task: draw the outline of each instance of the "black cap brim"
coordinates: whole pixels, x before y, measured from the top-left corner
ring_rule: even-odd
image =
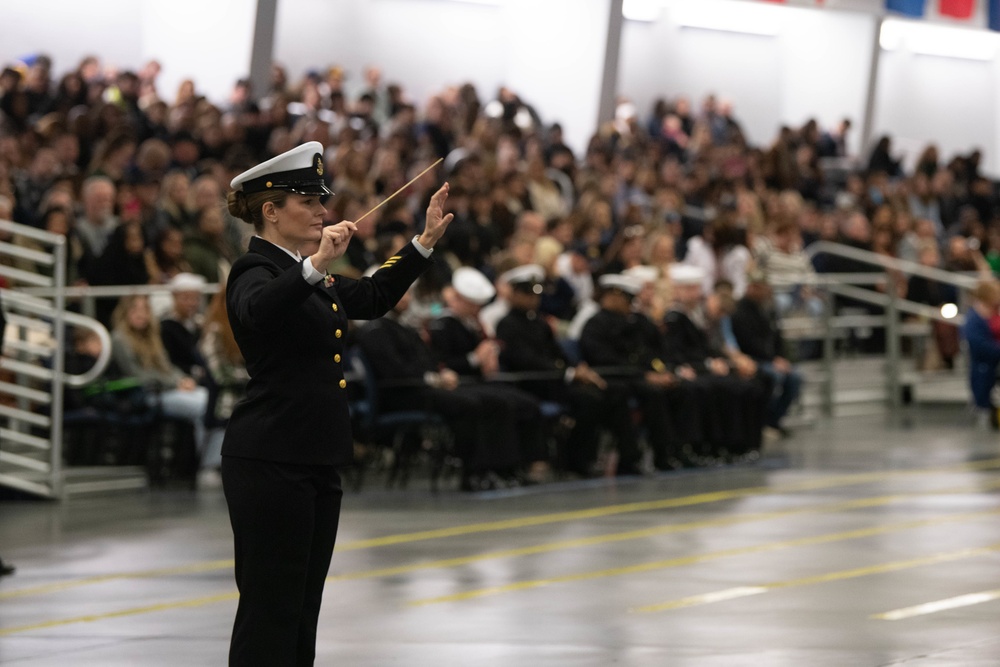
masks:
[[[281,187],[290,192],[297,194],[309,196],[330,196],[334,194],[323,182],[319,183],[295,184]]]

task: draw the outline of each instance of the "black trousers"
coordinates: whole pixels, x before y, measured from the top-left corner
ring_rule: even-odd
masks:
[[[336,537],[343,491],[339,474],[335,467],[291,464],[224,456],[220,468],[234,536],[235,554],[235,576],[240,595],[231,643],[229,664],[235,666],[313,665],[318,619],[324,586]]]

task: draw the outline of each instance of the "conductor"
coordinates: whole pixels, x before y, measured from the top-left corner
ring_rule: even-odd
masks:
[[[390,311],[418,276],[431,265],[430,254],[454,216],[442,214],[449,187],[446,182],[430,199],[424,231],[393,255],[371,277],[358,280],[325,274],[329,263],[344,254],[357,227],[351,220],[324,227],[324,201],[332,193],[325,184],[321,143],[309,141],[233,178],[227,206],[233,215],[255,226],[248,253],[235,262],[228,279],[227,307],[232,328],[250,375],[246,398],[235,407],[225,435],[221,471],[234,537],[236,580],[240,596],[230,647],[230,665],[313,665],[318,616],[337,531],[342,492],[338,467],[352,462],[353,448],[343,366],[343,342],[349,320],[375,319]],[[317,251],[303,259],[301,252],[318,247]]]

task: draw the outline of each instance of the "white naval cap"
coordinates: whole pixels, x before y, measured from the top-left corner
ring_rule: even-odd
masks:
[[[468,267],[459,267],[452,275],[452,286],[460,296],[478,305],[484,305],[494,298],[496,291],[492,283],[478,270]]]
[[[542,266],[535,264],[526,264],[511,269],[500,275],[499,280],[503,283],[513,286],[524,285],[534,286],[543,283],[545,278],[545,272]]]
[[[284,190],[303,195],[313,195],[324,196],[333,194],[324,181],[323,146],[319,142],[314,141],[303,144],[270,159],[242,173],[232,180],[231,189],[249,194],[271,190]]]
[[[622,271],[622,275],[632,277],[638,280],[643,284],[655,282],[659,277],[659,270],[654,267],[646,265],[638,265]]]
[[[668,268],[668,273],[671,283],[675,285],[703,285],[706,275],[705,271],[700,267],[679,263],[674,263]]]
[[[181,272],[176,275],[169,281],[168,286],[171,292],[195,291],[200,292],[207,283],[206,279],[201,275],[188,272]]]
[[[631,295],[637,295],[642,289],[643,283],[635,277],[621,274],[604,274],[598,278],[598,283],[600,287],[607,289],[616,289]]]

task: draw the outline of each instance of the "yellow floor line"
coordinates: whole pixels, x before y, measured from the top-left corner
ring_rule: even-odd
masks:
[[[901,530],[1000,514],[1000,509],[903,523],[792,540],[687,557],[598,573],[590,573],[540,582],[526,582],[509,589],[514,590],[554,583],[633,573],[653,569],[698,563],[721,558],[796,546],[802,546],[863,537]],[[0,629],[0,636],[42,629],[201,605],[237,599],[238,591],[217,595],[97,614]],[[898,500],[946,493],[951,491],[937,491],[857,499],[794,510],[753,515],[753,519],[742,517],[747,520],[762,520],[786,515],[803,514],[813,511],[835,511],[877,506]],[[428,568],[456,566],[482,557],[466,559],[451,559],[429,563],[367,571],[329,578],[334,581],[396,575],[402,572]],[[703,526],[723,525],[740,522],[738,517],[731,521],[721,519],[659,527],[648,531],[632,531],[611,536],[615,538],[659,531],[669,532]],[[737,595],[731,590],[720,593],[722,600],[751,594],[741,589]],[[532,548],[507,552],[494,552],[493,557],[499,558],[505,553],[512,555],[525,555],[517,552],[530,552]],[[552,543],[565,545],[592,541],[588,539]],[[417,605],[448,600],[436,599],[411,603]],[[978,485],[976,489],[1000,485],[1000,481],[986,485]],[[177,568],[166,568],[154,572],[171,573]],[[538,549],[546,550],[551,545],[539,545]],[[610,536],[597,536],[594,540],[606,539]],[[964,487],[956,490],[961,491],[976,490]],[[492,592],[508,592],[504,590],[488,589]],[[489,593],[479,592],[478,597]]]
[[[12,635],[29,631],[63,626],[73,624],[92,622],[155,612],[194,607],[225,601],[237,599],[240,595],[236,592],[179,601],[126,609],[112,612],[82,616],[66,619],[59,619],[33,624],[7,628],[0,628],[0,636]]]
[[[886,612],[872,615],[870,618],[877,620],[885,620],[892,621],[901,620],[984,603],[1000,599],[1000,589],[963,595]]]
[[[347,551],[488,532],[492,532],[646,511],[669,509],[740,499],[755,496],[818,490],[858,485],[900,477],[955,472],[988,470],[1000,467],[1000,459],[995,458],[978,462],[960,464],[934,469],[924,469],[850,474],[816,480],[772,486],[748,487],[716,492],[710,492],[660,500],[621,504],[595,508],[444,528],[356,541],[338,547],[338,551]]]
[[[469,556],[421,562],[373,570],[365,570],[329,576],[327,582],[347,581],[400,575],[422,570],[458,567],[485,561],[526,556],[653,537],[708,528],[724,527],[799,516],[871,508],[920,498],[988,490],[1000,488],[1000,479],[972,486],[968,486],[908,494],[899,494],[856,499],[770,512],[746,514],[659,526],[644,529],[550,542],[513,549],[482,553]]]
[[[0,591],[0,600],[59,592],[79,587],[113,581],[193,574],[234,568],[234,561],[230,559],[203,562],[181,566],[155,569],[126,573],[99,575],[50,584],[46,584],[7,591]]]
[[[488,596],[540,588],[545,586],[635,574],[707,562],[729,557],[734,557],[767,552],[794,547],[810,546],[873,536],[904,530],[1000,515],[1000,510],[990,510],[972,513],[965,513],[932,519],[903,522],[847,531],[766,543],[633,565],[624,567],[582,572],[545,579],[529,580],[468,591],[460,593],[411,601],[408,606],[422,606],[441,603],[465,601]]]
[[[343,552],[480,533],[493,532],[630,513],[692,506],[756,496],[818,490],[865,484],[905,476],[920,476],[958,472],[974,472],[1000,468],[1000,457],[981,461],[934,468],[853,474],[776,486],[748,487],[718,492],[704,493],[655,501],[621,504],[575,511],[545,514],[536,516],[393,535],[338,544],[336,551]],[[189,574],[234,568],[232,558],[167,568],[102,575],[0,592],[0,600],[26,596],[52,593],[109,581]]]
[[[922,558],[905,560],[823,574],[815,576],[733,589],[728,589],[637,608],[633,611],[646,613],[678,609],[707,604],[730,598],[725,597],[726,591],[744,590],[753,592],[747,594],[759,594],[780,589],[818,584],[898,571],[922,566],[938,564],[987,555],[1000,551],[1000,542],[985,547],[965,549],[937,554]]]

